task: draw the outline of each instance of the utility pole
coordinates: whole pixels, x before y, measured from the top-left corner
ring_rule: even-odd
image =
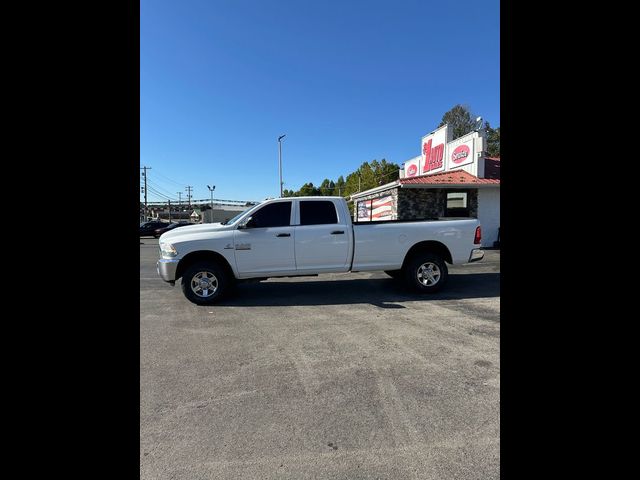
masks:
[[[361,173],[359,169],[358,171],[358,192],[362,191],[361,190]]]
[[[283,190],[282,169],[282,157],[281,140],[287,135],[285,134],[278,137],[279,151],[279,167],[280,189],[280,196],[282,199],[283,195]]]
[[[168,202],[169,214],[169,223],[171,223],[171,203],[169,198]]]
[[[182,192],[177,192],[178,196],[179,196],[178,207],[178,212],[180,212],[181,204],[181,196]]]
[[[188,193],[187,195],[188,199],[188,205],[189,211],[191,208],[191,200],[192,194],[191,196],[191,191],[193,187],[191,186],[187,186],[186,189]]]
[[[143,166],[145,167],[140,167],[140,169],[144,170],[142,174],[144,178],[144,199],[145,205],[144,212],[145,216],[145,220],[146,222],[148,217],[147,202],[147,176],[146,171],[151,169],[151,167],[149,167]]]

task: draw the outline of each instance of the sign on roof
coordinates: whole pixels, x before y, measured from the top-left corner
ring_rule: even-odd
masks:
[[[417,156],[412,159],[405,162],[404,167],[405,177],[410,177],[419,176],[420,172],[422,156]]]
[[[473,131],[453,141],[449,140],[452,130],[445,125],[422,137],[422,150],[420,155],[404,162],[404,167],[400,173],[400,178],[408,178],[454,170],[462,169],[475,176],[484,177],[484,163],[480,161],[480,154],[484,151],[485,139],[483,131]]]
[[[422,165],[421,174],[429,174],[444,171],[445,167],[445,149],[446,145],[450,140],[450,131],[447,124],[435,130],[422,138]]]

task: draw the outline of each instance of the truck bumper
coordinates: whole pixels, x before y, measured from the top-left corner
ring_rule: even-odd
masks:
[[[473,249],[471,252],[470,256],[468,261],[469,263],[478,261],[484,258],[484,251],[480,249]]]
[[[179,260],[169,259],[159,259],[157,263],[157,271],[159,276],[165,281],[170,283],[174,285],[176,280],[175,276]]]

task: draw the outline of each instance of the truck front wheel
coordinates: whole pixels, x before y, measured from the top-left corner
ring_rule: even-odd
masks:
[[[445,262],[439,255],[432,253],[425,253],[421,254],[417,254],[408,261],[403,270],[406,283],[413,290],[420,293],[433,293],[438,291],[443,287],[447,280],[448,276],[448,270]]]
[[[192,302],[199,305],[209,305],[214,303],[222,297],[226,293],[229,288],[230,280],[228,274],[214,262],[198,262],[188,267],[182,276],[182,289],[186,298]]]

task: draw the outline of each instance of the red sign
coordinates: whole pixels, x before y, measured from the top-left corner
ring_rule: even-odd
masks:
[[[418,173],[417,172],[418,169],[416,164],[411,164],[413,165],[410,165],[407,172],[407,176],[414,176]]]
[[[457,147],[452,153],[451,159],[454,164],[459,164],[466,160],[470,154],[470,150],[468,146],[464,144]]]
[[[432,148],[432,139],[429,139],[423,146],[423,152],[425,161],[423,169],[423,172],[429,172],[429,171],[441,168],[443,165],[444,143],[442,143]]]

